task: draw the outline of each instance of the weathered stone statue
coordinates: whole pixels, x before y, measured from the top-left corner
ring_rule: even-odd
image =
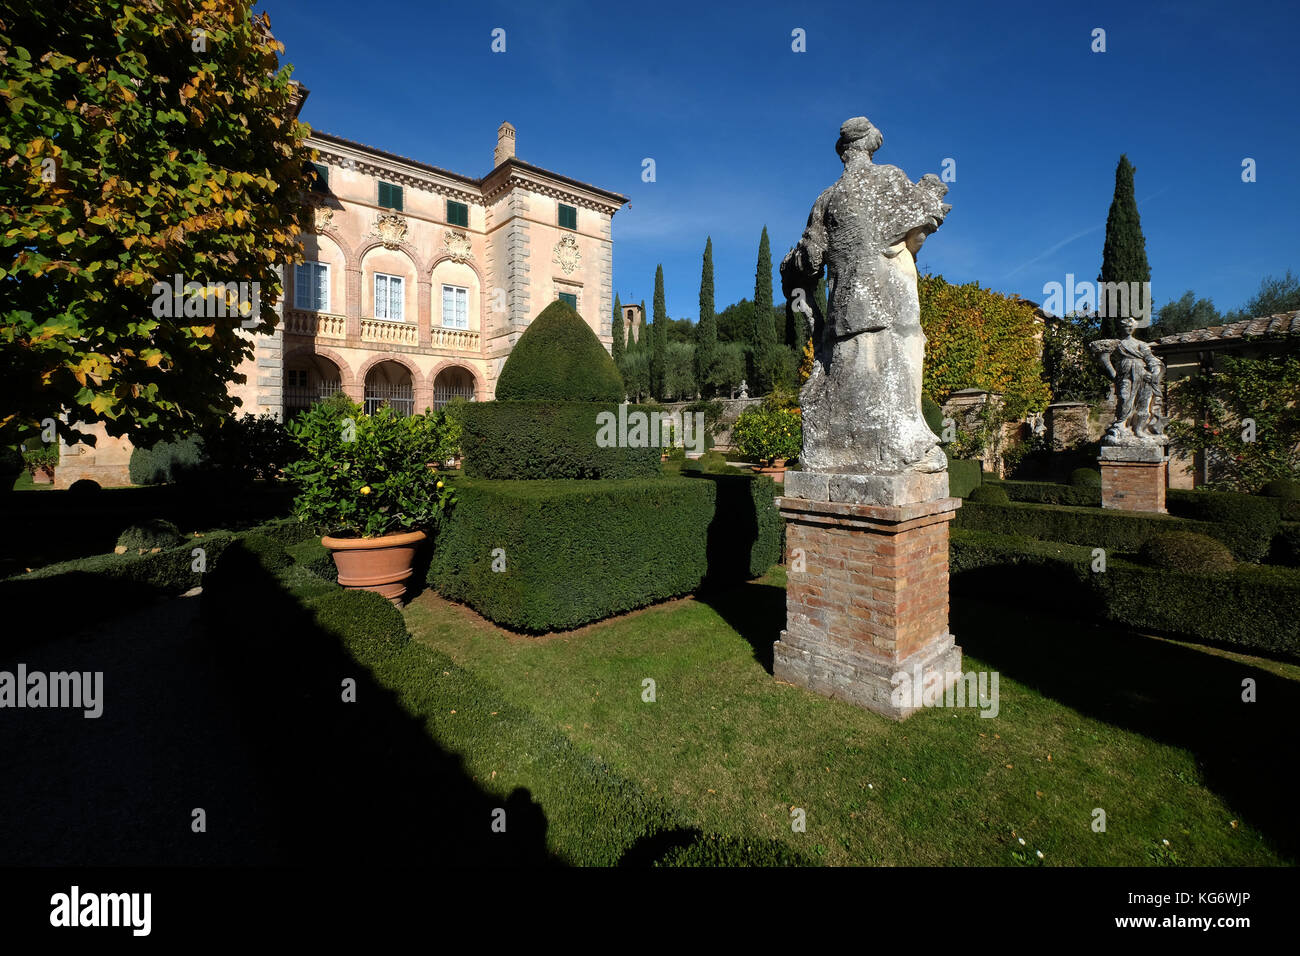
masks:
[[[1125,338],[1096,340],[1088,347],[1108,379],[1114,383],[1116,399],[1116,417],[1102,439],[1102,446],[1163,446],[1169,441],[1165,433],[1161,386],[1164,376],[1164,364],[1152,351],[1149,345],[1134,336],[1138,323],[1133,317],[1125,317],[1120,321]]]
[[[785,493],[806,498],[892,505],[946,496],[946,459],[938,439],[926,425],[921,409],[923,344],[914,256],[927,236],[936,231],[951,207],[941,201],[948,189],[933,173],[913,184],[899,167],[873,164],[872,157],[882,143],[882,133],[864,116],[843,123],[836,149],[845,166],[842,176],[816,199],[800,243],[786,255],[780,267],[784,294],[800,308],[816,301],[813,293],[824,268],[828,271],[828,316],[813,315],[814,369],[802,392],[803,424],[802,471]]]

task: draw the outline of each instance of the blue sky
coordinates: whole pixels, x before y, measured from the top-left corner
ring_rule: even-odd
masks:
[[[1125,152],[1137,168],[1136,187],[1157,305],[1192,289],[1224,310],[1245,304],[1265,275],[1300,270],[1300,59],[1295,53],[1300,11],[1295,2],[972,3],[894,4],[482,2],[453,4],[396,0],[374,6],[331,0],[271,0],[262,4],[300,79],[312,92],[301,117],[313,127],[476,177],[490,170],[497,125],[507,119],[517,127],[520,159],[628,195],[632,202],[614,217],[614,283],[625,302],[652,299],[655,265],[664,264],[669,315],[696,318],[701,257],[706,235],[713,239],[718,307],[752,295],[759,233],[767,225],[775,264],[801,233],[811,202],[842,170],[832,147],[843,119],[866,114],[884,133],[876,161],[901,166],[913,180],[955,159],[950,218],[920,253],[920,268],[1042,302],[1044,282],[1096,279],[1118,156]],[[491,53],[491,31],[506,30],[506,53]],[[1106,30],[1106,53],[1091,52],[1093,28]],[[1242,160],[1257,163],[1257,182],[1242,183]],[[791,51],[794,29],[805,30],[807,53]],[[643,159],[655,160],[656,182],[642,182]]]

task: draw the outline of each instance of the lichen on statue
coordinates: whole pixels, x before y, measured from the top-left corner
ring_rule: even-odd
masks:
[[[837,147],[845,172],[815,201],[802,237],[781,263],[783,292],[813,318],[814,368],[801,393],[804,427],[802,468],[819,472],[891,475],[909,472],[934,473],[946,470],[946,459],[937,436],[926,426],[921,407],[925,337],[921,328],[915,257],[925,238],[937,230],[951,207],[941,201],[948,188],[932,173],[913,184],[899,167],[873,164],[872,157],[883,141],[879,130],[862,116],[843,123]],[[827,274],[828,305],[825,317],[816,312],[814,291],[824,268]]]

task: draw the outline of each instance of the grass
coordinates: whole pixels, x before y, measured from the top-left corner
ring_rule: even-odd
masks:
[[[414,640],[447,656],[593,758],[671,808],[676,818],[709,833],[779,840],[815,861],[835,865],[1277,865],[1295,860],[1296,834],[1285,799],[1294,773],[1282,754],[1269,759],[1279,727],[1288,726],[1300,696],[1296,671],[1189,647],[1016,610],[1010,595],[988,603],[953,597],[953,629],[966,650],[964,669],[1000,672],[1000,714],[987,720],[976,710],[925,710],[901,724],[773,680],[770,653],[784,617],[784,574],[779,567],[764,579],[712,598],[680,600],[557,636],[516,637],[429,593],[417,598],[404,613]],[[1259,704],[1240,703],[1242,677],[1257,680]],[[806,811],[807,833],[791,832],[792,808]],[[1092,831],[1095,808],[1106,811],[1106,833]],[[511,762],[497,754],[494,767],[509,778]],[[655,702],[643,702],[647,678],[654,681]],[[481,769],[473,751],[461,753],[469,766]]]

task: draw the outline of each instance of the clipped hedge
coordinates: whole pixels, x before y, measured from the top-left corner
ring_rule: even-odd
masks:
[[[1300,567],[1300,523],[1284,522],[1275,536],[1270,554],[1270,563],[1291,567]]]
[[[116,543],[117,547],[130,551],[161,549],[174,547],[183,542],[184,537],[175,524],[164,519],[150,519],[127,527],[118,538]]]
[[[977,579],[981,593],[992,587],[1014,587],[1019,594],[1035,595],[1055,608],[1067,603],[1081,612],[1128,629],[1300,658],[1300,571],[1243,564],[1230,572],[1202,573],[1148,568],[1114,556],[1108,557],[1105,572],[1093,572],[1094,557],[1090,547],[954,528],[950,536],[950,565],[955,588]],[[980,578],[981,573],[1006,571],[1005,580],[994,584]]]
[[[761,574],[780,558],[781,520],[774,504],[775,486],[770,480],[746,476],[706,475],[598,482],[497,482],[462,480],[457,487],[458,498],[436,540],[427,582],[447,599],[467,604],[497,624],[519,631],[540,632],[569,629],[697,590],[703,584],[732,582]],[[492,571],[494,560],[504,560],[505,571]]]
[[[948,466],[950,496],[966,498],[983,483],[982,461],[972,459],[949,459]]]
[[[1007,504],[1010,500],[1006,492],[1000,484],[983,484],[972,489],[967,497],[970,502],[992,504]]]
[[[1216,538],[1228,546],[1239,560],[1256,562],[1268,554],[1273,535],[1260,540],[1257,528],[1150,513],[1027,503],[986,504],[968,500],[956,514],[954,526],[966,529],[1018,535],[1037,539],[1104,548],[1109,552],[1136,554],[1151,536],[1166,531],[1190,531]]]
[[[468,405],[463,412],[464,473],[467,477],[502,480],[573,479],[624,479],[660,475],[662,449],[656,446],[639,448],[597,446],[598,416],[602,413],[620,414],[617,403],[529,401],[495,401]],[[653,411],[647,406],[628,406],[628,413]]]
[[[585,320],[565,302],[558,300],[545,307],[532,321],[511,350],[498,378],[495,393],[499,401],[565,401],[617,403],[623,400],[625,393],[623,380],[612,358]]]
[[[1009,480],[998,483],[1006,492],[1011,501],[1085,507],[1100,507],[1102,496],[1100,486],[1072,485],[1048,482]]]
[[[203,548],[205,572],[211,572],[233,539],[228,532],[216,532],[186,540],[182,545],[153,553],[103,554],[49,565],[31,572],[0,580],[0,606],[11,609],[34,609],[64,607],[71,602],[82,608],[93,608],[98,619],[103,620],[132,611],[156,598],[179,595],[205,582],[207,574],[194,571],[195,549]],[[43,638],[52,635],[46,628],[34,636],[22,628],[8,628],[3,645],[9,647],[29,642],[32,636]]]
[[[1155,535],[1146,541],[1138,557],[1142,564],[1159,569],[1193,572],[1231,572],[1235,563],[1232,554],[1223,543],[1207,536],[1183,531],[1172,531]]]
[[[1166,493],[1168,511],[1173,516],[1216,523],[1227,529],[1230,536],[1214,535],[1225,541],[1243,561],[1260,561],[1267,557],[1272,540],[1278,529],[1281,518],[1276,501],[1238,493],[1200,490],[1170,489]]]

